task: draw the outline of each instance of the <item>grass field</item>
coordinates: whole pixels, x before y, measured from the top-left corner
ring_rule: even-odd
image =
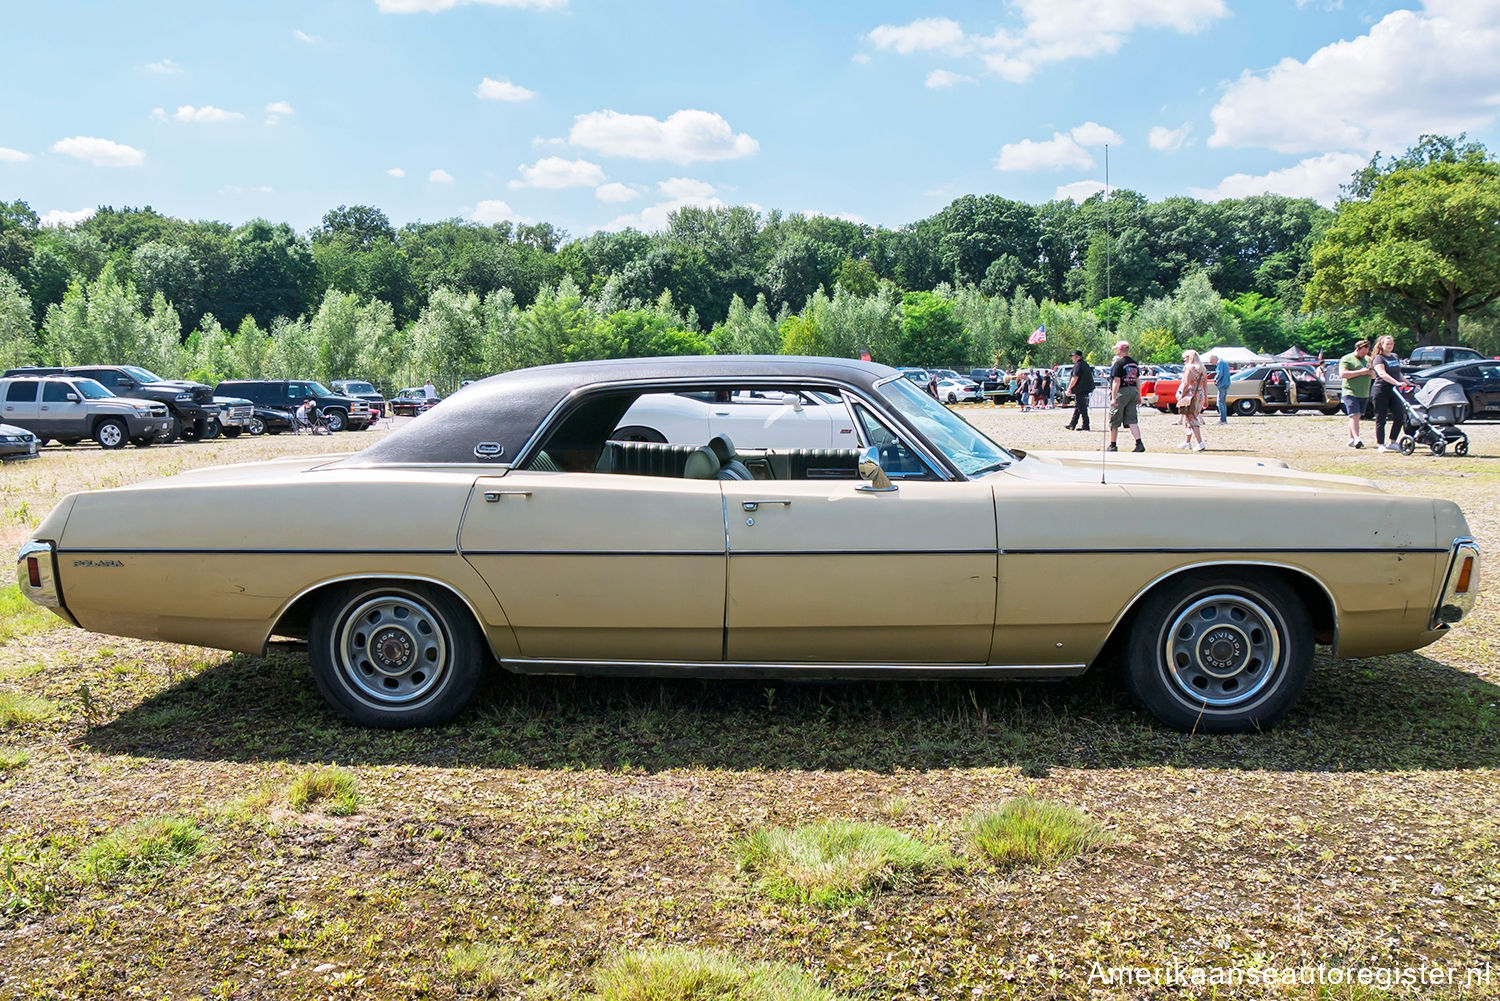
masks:
[[[876,683],[831,685],[495,677],[477,707],[443,730],[393,733],[353,729],[322,704],[302,656],[254,657],[82,633],[19,600],[8,558],[0,588],[0,998],[272,998],[395,997],[829,999],[1184,997],[1350,998],[1500,996],[1500,603],[1487,582],[1474,615],[1443,642],[1413,654],[1342,663],[1320,656],[1301,706],[1263,736],[1188,737],[1156,727],[1119,691],[1091,676],[1059,684]],[[1387,455],[1344,448],[1341,418],[1267,415],[1204,429],[1214,452],[1279,455],[1298,468],[1369,476],[1394,492],[1457,499],[1487,554],[1500,550],[1500,425],[1474,424],[1468,458]],[[204,465],[365,446],[383,431],[315,438],[265,438],[120,450],[48,448],[39,460],[0,469],[0,545],[9,553],[65,492],[123,484]],[[1026,448],[1097,447],[1101,438],[1063,431],[1066,413],[971,407],[961,412],[1000,441]],[[1293,983],[1193,986],[1190,980],[1320,966],[1367,969],[1370,986]],[[1049,844],[1080,829],[1075,851],[1025,851],[1026,864],[1002,862],[973,835],[976,816],[1003,815],[1022,845]],[[1170,417],[1145,415],[1147,446],[1165,452],[1180,439]],[[773,871],[817,881],[817,892],[767,892]],[[863,880],[847,892],[822,892],[846,870]],[[1161,984],[1109,970],[1158,967]],[[1392,985],[1390,977],[1443,977],[1452,983]],[[1465,969],[1489,965],[1490,983],[1465,983]]]

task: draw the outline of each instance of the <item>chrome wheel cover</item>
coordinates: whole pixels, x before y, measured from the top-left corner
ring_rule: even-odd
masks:
[[[333,639],[335,660],[344,686],[353,697],[376,709],[413,709],[431,698],[441,686],[449,668],[449,643],[442,620],[418,598],[404,593],[384,593],[360,600],[344,615]]]
[[[124,443],[125,434],[118,424],[111,422],[100,426],[98,433],[98,440],[101,446],[107,448],[116,447]]]
[[[1160,657],[1172,695],[1192,707],[1219,710],[1239,709],[1252,704],[1265,695],[1284,671],[1282,637],[1286,628],[1277,612],[1261,598],[1240,593],[1216,593],[1193,598],[1176,612],[1161,632]]]

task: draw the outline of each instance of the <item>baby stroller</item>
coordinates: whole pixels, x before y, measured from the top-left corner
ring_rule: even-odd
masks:
[[[1470,403],[1462,387],[1453,381],[1434,377],[1415,390],[1398,390],[1396,394],[1404,413],[1404,426],[1396,447],[1404,454],[1411,455],[1419,445],[1429,447],[1433,455],[1442,455],[1451,447],[1453,454],[1463,456],[1468,454],[1469,438],[1458,426],[1467,419]]]

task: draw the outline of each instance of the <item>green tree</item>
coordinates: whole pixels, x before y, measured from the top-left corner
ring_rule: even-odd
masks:
[[[1368,200],[1340,202],[1335,219],[1313,250],[1313,274],[1304,303],[1304,309],[1363,303],[1379,308],[1409,327],[1420,344],[1458,340],[1460,318],[1500,299],[1500,242],[1493,237],[1500,228],[1500,164],[1486,160],[1479,162],[1438,162],[1419,167],[1398,169],[1378,179]]]
[[[462,294],[442,287],[434,292],[412,330],[415,356],[424,374],[448,392],[455,390],[460,381],[483,374],[482,348],[484,327],[480,298],[473,293]]]
[[[728,354],[776,354],[781,346],[781,334],[767,309],[765,295],[758,295],[753,307],[747,307],[739,295],[732,298],[727,318],[712,330],[711,337],[719,351]]]
[[[32,364],[39,360],[30,302],[20,281],[7,271],[0,271],[0,370]]]
[[[902,326],[898,364],[915,365],[959,365],[965,362],[963,329],[954,314],[952,302],[934,293],[918,291],[906,293],[902,298],[901,308]]]
[[[1226,312],[1237,319],[1244,345],[1258,352],[1275,354],[1290,347],[1283,320],[1283,310],[1280,302],[1255,292],[1245,292],[1224,305]]]

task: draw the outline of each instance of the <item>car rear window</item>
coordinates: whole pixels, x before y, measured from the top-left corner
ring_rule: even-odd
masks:
[[[39,384],[35,382],[13,382],[7,388],[5,399],[8,402],[35,402],[37,398],[37,388]]]

